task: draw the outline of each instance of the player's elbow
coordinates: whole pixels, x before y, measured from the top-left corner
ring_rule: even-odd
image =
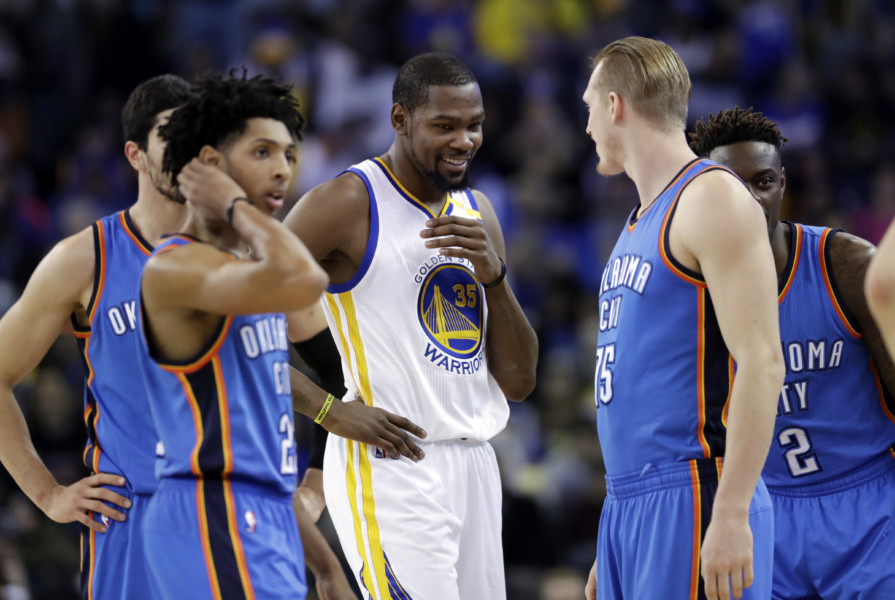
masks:
[[[285,279],[283,287],[286,288],[290,306],[286,310],[286,312],[302,310],[306,309],[318,302],[329,282],[329,278],[325,271],[314,262],[309,262],[300,268],[293,269]]]
[[[499,381],[501,389],[508,400],[515,402],[520,402],[526,399],[534,390],[536,383],[536,376],[533,368],[530,372],[518,373],[508,377],[505,377],[503,382]]]

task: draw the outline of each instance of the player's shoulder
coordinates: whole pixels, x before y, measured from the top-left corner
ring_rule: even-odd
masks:
[[[96,252],[92,225],[61,240],[44,256],[32,275],[26,290],[30,297],[35,297],[31,292],[35,293],[49,301],[73,301],[82,301],[93,291],[96,268]]]
[[[870,242],[858,236],[839,230],[835,230],[829,235],[828,248],[828,254],[831,265],[836,276],[842,276],[851,271],[863,274],[876,251],[876,246]]]

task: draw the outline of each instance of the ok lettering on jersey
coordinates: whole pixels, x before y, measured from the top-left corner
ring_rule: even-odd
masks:
[[[135,330],[137,325],[136,304],[135,300],[122,302],[120,306],[114,306],[109,308],[106,313],[112,329],[115,334],[119,336]]]

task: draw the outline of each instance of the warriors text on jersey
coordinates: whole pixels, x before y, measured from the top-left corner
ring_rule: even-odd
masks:
[[[614,248],[601,278],[599,301],[599,339],[596,357],[595,390],[599,437],[608,476],[641,471],[648,463],[653,465],[724,456],[726,411],[733,380],[733,362],[721,336],[709,292],[702,276],[685,268],[672,256],[669,247],[669,230],[681,193],[695,177],[710,170],[726,169],[704,158],[688,164],[638,219],[633,211]]]
[[[288,347],[285,316],[279,313],[222,317],[220,327],[206,346],[193,360],[177,362],[160,359],[149,350],[141,329],[142,366],[153,416],[158,427],[162,453],[158,471],[159,477],[224,479],[258,484],[291,497],[296,484],[297,462],[294,444]],[[164,252],[183,245],[197,242],[184,236],[174,236],[161,243],[154,253]]]
[[[487,309],[483,290],[469,261],[440,255],[437,249],[428,249],[419,235],[427,220],[437,216],[405,190],[382,161],[374,158],[348,169],[363,180],[370,199],[370,232],[364,259],[354,278],[342,284],[329,286],[323,305],[341,350],[346,386],[354,389],[365,402],[404,416],[428,431],[427,442],[454,439],[487,440],[505,427],[509,412],[506,399],[488,370],[485,349]],[[472,191],[450,192],[442,213],[481,219]]]
[[[887,407],[882,386],[869,350],[839,294],[830,268],[829,243],[837,230],[793,224],[790,258],[783,272],[779,296],[780,326],[786,374],[779,401],[774,440],[762,475],[769,487],[815,484],[837,479],[887,453],[895,441],[895,418]]]
[[[121,474],[126,480],[128,490],[138,493],[151,493],[156,487],[154,472],[156,435],[142,382],[138,375],[138,361],[135,333],[138,322],[136,309],[141,271],[152,249],[136,230],[126,210],[98,220],[93,226],[96,262],[93,293],[87,308],[89,326],[85,328],[72,319],[86,371],[84,414],[88,437],[84,453],[85,464],[94,472]]]

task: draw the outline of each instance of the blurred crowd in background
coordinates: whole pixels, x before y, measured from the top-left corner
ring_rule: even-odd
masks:
[[[599,178],[581,97],[590,72],[590,59],[607,42],[631,34],[660,38],[681,54],[694,82],[689,122],[733,106],[753,106],[778,122],[787,141],[783,155],[788,178],[783,217],[810,224],[836,226],[877,243],[895,212],[895,4],[888,0],[95,0],[0,0],[0,313],[17,299],[36,264],[56,241],[135,201],[136,178],[124,156],[119,112],[133,86],[154,75],[171,71],[189,79],[207,70],[246,66],[249,74],[266,73],[293,84],[309,122],[302,145],[291,200],[354,163],[387,150],[394,135],[389,122],[392,83],[399,64],[417,53],[439,49],[460,57],[478,74],[486,107],[485,142],[472,164],[473,184],[492,199],[507,237],[509,277],[540,339],[538,388],[526,402],[513,405],[508,429],[493,440],[502,468],[504,491],[504,540],[509,599],[560,600],[579,598],[595,552],[597,523],[605,488],[592,399],[598,284],[605,259],[637,197],[627,177]],[[0,578],[36,600],[77,598],[78,527],[52,523],[29,502],[4,471],[0,478]],[[63,335],[43,364],[17,390],[38,449],[61,483],[83,476],[82,368],[73,338]]]

